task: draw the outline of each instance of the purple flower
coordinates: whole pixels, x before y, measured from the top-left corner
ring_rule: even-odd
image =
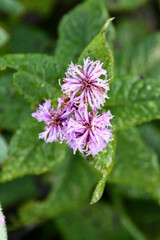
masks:
[[[111,128],[112,128],[110,121],[113,117],[109,111],[106,113],[102,113],[102,115],[97,115],[97,114],[96,110],[91,113],[90,114],[87,110],[87,106],[85,104],[84,106],[75,111],[74,116],[69,120],[67,130],[67,136],[68,140],[67,142],[70,147],[73,148],[74,154],[78,149],[81,153],[86,154],[86,156],[91,154],[93,157],[99,152],[103,150],[111,140],[112,138]]]
[[[102,68],[103,63],[100,63],[100,61],[91,61],[89,57],[87,59],[83,59],[84,65],[83,67],[79,65],[75,65],[71,62],[68,69],[66,73],[66,77],[63,80],[63,84],[61,85],[63,93],[68,96],[69,96],[72,101],[78,104],[89,104],[92,109],[100,109],[100,105],[104,105],[105,99],[106,98],[108,98],[107,93],[109,89],[107,77],[107,71]]]
[[[56,110],[51,105],[51,100],[46,100],[44,104],[39,106],[38,110],[34,113],[31,116],[36,118],[38,122],[42,122],[42,121],[46,124],[45,129],[45,131],[39,134],[39,138],[42,139],[43,139],[47,142],[61,141],[59,142],[62,143],[66,138],[66,131],[65,131],[69,117],[72,111],[72,107],[70,106],[63,106],[63,101],[59,97],[58,102],[59,102],[58,106]]]

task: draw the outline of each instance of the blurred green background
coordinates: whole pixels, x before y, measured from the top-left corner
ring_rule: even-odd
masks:
[[[66,157],[64,150],[65,146],[53,148],[44,144],[39,149],[37,124],[31,120],[24,121],[38,103],[31,86],[29,95],[19,94],[12,80],[13,74],[20,67],[13,56],[6,64],[12,68],[8,70],[0,61],[0,78],[0,170],[8,157],[8,149],[12,164],[6,165],[4,179],[1,179],[0,190],[0,199],[7,222],[9,240],[108,240],[126,240],[130,239],[143,240],[147,239],[154,240],[160,240],[160,175],[159,171],[160,155],[160,126],[159,117],[150,117],[147,112],[148,119],[141,126],[131,127],[143,123],[143,116],[139,115],[139,123],[132,125],[132,118],[125,122],[129,129],[119,131],[117,138],[117,147],[115,161],[115,167],[107,183],[101,201],[90,207],[89,201],[96,182],[99,176],[88,164],[86,160],[77,155],[75,160],[70,152],[67,153],[68,159],[61,163],[61,159]],[[22,66],[22,70],[29,68],[32,73],[37,71],[39,75],[43,75],[41,68],[46,64],[53,72],[55,62],[49,62],[50,57],[55,55],[61,61],[64,72],[70,60],[76,61],[87,44],[98,34],[104,23],[110,17],[115,17],[107,39],[114,57],[114,73],[115,79],[120,77],[127,82],[125,75],[137,75],[142,81],[146,77],[152,77],[156,82],[154,89],[160,89],[160,0],[103,0],[98,1],[64,0],[0,0],[0,58],[6,54],[38,53],[50,55],[44,58],[44,63],[39,63],[36,57],[32,59],[25,59],[26,63]],[[52,74],[48,72],[43,73],[51,80]],[[57,69],[55,80],[58,84],[59,73]],[[59,164],[52,162],[52,152],[54,157]],[[29,162],[32,158],[36,159],[35,163]],[[29,104],[32,100],[36,105],[31,104],[31,109]],[[37,139],[37,143],[33,143],[33,138]],[[25,157],[25,165],[21,164]],[[80,48],[75,49],[76,43]],[[159,107],[160,100],[156,100]],[[19,153],[16,146],[20,147]],[[24,132],[28,127],[27,134]],[[47,162],[44,165],[44,158]]]

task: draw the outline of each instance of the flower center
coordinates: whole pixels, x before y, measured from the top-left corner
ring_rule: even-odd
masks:
[[[88,89],[90,89],[90,78],[89,77],[85,77],[87,78],[83,79],[83,88]]]
[[[61,114],[61,110],[59,110],[55,113],[52,113],[51,116],[52,121],[51,124],[54,125],[59,125],[61,122],[60,116]]]
[[[86,130],[91,130],[91,125],[90,124],[86,122],[84,125],[86,128]]]

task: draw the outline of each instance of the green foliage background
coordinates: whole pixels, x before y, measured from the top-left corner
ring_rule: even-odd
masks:
[[[51,240],[55,239],[74,240],[126,240],[130,239],[141,240],[160,240],[160,120],[160,1],[134,0],[88,0],[84,1],[62,0],[0,0],[0,201],[7,219],[8,240],[24,240],[28,239]],[[108,76],[111,80],[110,99],[106,101],[102,111],[110,110],[114,117],[113,122],[114,139],[107,147],[104,152],[87,159],[80,154],[73,155],[72,151],[64,144],[47,144],[38,138],[38,133],[42,131],[44,125],[38,123],[31,117],[31,113],[37,108],[38,104],[46,99],[51,98],[54,105],[58,104],[56,98],[61,95],[58,80],[63,78],[68,65],[70,61],[81,64],[84,58],[89,57],[94,60],[99,60],[104,63],[103,67],[107,70]],[[3,225],[2,239],[6,240],[5,227]]]

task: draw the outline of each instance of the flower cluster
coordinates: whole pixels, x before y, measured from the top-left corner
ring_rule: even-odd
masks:
[[[92,155],[93,157],[99,152],[103,150],[112,139],[112,126],[110,121],[113,117],[109,111],[99,116],[98,111],[103,106],[106,98],[108,98],[107,91],[108,93],[109,87],[107,77],[107,71],[102,68],[103,63],[99,61],[91,61],[89,57],[83,60],[85,66],[75,65],[71,62],[67,70],[66,75],[61,86],[63,96],[58,99],[58,106],[56,110],[51,104],[51,100],[46,100],[44,104],[39,106],[38,110],[31,115],[39,122],[43,121],[46,125],[44,130],[45,131],[39,134],[39,138],[51,143],[51,142],[58,141],[61,143],[65,140],[70,147],[73,148],[75,154],[77,150],[86,155]]]

